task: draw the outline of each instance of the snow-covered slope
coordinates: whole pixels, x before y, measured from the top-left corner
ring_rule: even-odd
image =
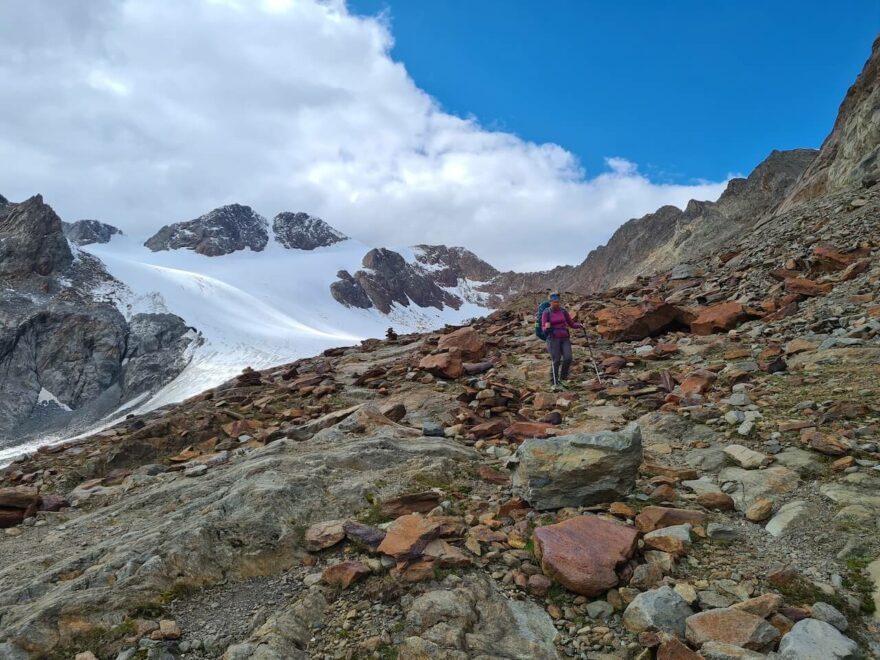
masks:
[[[185,398],[231,378],[247,366],[263,368],[317,353],[329,347],[354,344],[366,337],[382,337],[390,325],[400,332],[430,329],[486,313],[483,307],[467,301],[457,310],[395,305],[388,316],[376,310],[346,307],[333,300],[328,290],[340,270],[357,270],[369,247],[352,239],[311,251],[288,249],[271,239],[261,252],[245,250],[211,258],[187,249],[153,252],[127,236],[114,236],[110,242],[82,248],[100,259],[123,287],[95,292],[114,301],[126,317],[141,311],[166,311],[178,315],[202,334],[203,342],[194,349],[190,364],[177,378],[149,400],[138,402],[122,412],[143,411]],[[469,282],[461,282],[462,291],[450,290],[461,298],[475,300]],[[399,250],[410,260],[414,258],[413,250]]]

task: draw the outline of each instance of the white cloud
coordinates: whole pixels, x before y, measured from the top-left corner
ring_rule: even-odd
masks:
[[[690,198],[715,199],[725,184],[671,185],[652,182],[625,158],[607,158],[608,171],[588,177],[572,153],[557,145],[529,143],[512,134],[485,129],[476,119],[451,116],[411,81],[403,65],[389,58],[393,38],[386,20],[351,16],[342,1],[295,0],[91,0],[87,4],[30,0],[0,4],[0,124],[0,193],[15,200],[40,191],[64,218],[97,217],[145,238],[162,224],[189,219],[223,203],[243,202],[270,216],[281,210],[304,210],[320,215],[346,233],[378,246],[432,242],[465,245],[500,267],[520,270],[578,262],[624,221],[667,204],[683,205]]]

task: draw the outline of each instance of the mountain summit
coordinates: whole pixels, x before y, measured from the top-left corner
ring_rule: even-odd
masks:
[[[143,244],[152,251],[187,249],[206,256],[217,256],[247,249],[258,252],[265,248],[269,238],[267,221],[250,207],[237,204],[229,204],[215,209],[193,220],[166,225]]]
[[[311,250],[321,247],[326,247],[348,239],[345,235],[335,229],[321,219],[302,212],[283,212],[276,215],[272,222],[273,231],[277,242],[289,249]]]

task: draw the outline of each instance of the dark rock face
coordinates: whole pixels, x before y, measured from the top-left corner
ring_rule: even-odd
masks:
[[[872,52],[861,73],[848,91],[840,107],[833,129],[823,143],[819,153],[791,192],[781,210],[787,210],[793,206],[821,195],[837,192],[850,187],[873,186],[880,180],[880,123],[876,117],[880,104],[880,36],[874,42]]]
[[[345,235],[335,229],[321,219],[302,212],[282,212],[275,216],[272,223],[273,231],[277,241],[286,248],[290,249],[313,250],[319,247],[324,247],[349,239]]]
[[[126,345],[126,361],[122,373],[123,396],[126,400],[145,392],[154,391],[174,379],[187,364],[186,353],[188,347],[194,340],[196,333],[194,329],[187,326],[181,318],[172,314],[160,313],[134,315],[129,322],[129,329]]]
[[[369,296],[357,280],[356,281],[348,271],[342,270],[337,273],[338,281],[332,283],[330,287],[331,294],[336,301],[344,305],[357,308],[366,309],[373,307],[373,303]]]
[[[461,247],[449,247],[442,245],[417,245],[416,261],[432,268],[430,272],[435,283],[445,287],[455,287],[461,279],[467,279],[479,282],[485,282],[498,275],[498,271],[473,253]]]
[[[98,259],[84,253],[74,262],[60,219],[39,195],[22,203],[0,206],[0,273],[9,284],[0,290],[0,400],[0,441],[19,441],[50,431],[83,429],[137,394],[161,387],[179,373],[186,364],[186,349],[194,336],[178,317],[158,314],[136,315],[129,324],[114,305],[95,299],[90,293],[97,284],[115,283]]]
[[[20,204],[5,204],[0,210],[0,277],[20,278],[32,276],[49,276],[67,267],[74,259],[61,229],[61,220],[48,205],[44,204],[41,196],[37,195]]]
[[[384,248],[370,250],[364,257],[362,263],[365,269],[357,271],[353,276],[343,271],[340,275],[342,279],[331,286],[331,293],[337,301],[345,305],[364,308],[375,307],[383,313],[389,313],[394,303],[409,307],[410,301],[421,307],[433,307],[443,310],[444,304],[458,310],[463,300],[442,289],[427,275],[418,268],[406,262],[400,254]],[[365,306],[367,299],[371,304]]]
[[[190,249],[206,256],[218,256],[249,248],[254,251],[263,251],[268,241],[268,224],[266,220],[247,206],[231,204],[216,209],[196,219],[164,226],[153,236],[143,244],[153,251],[180,249]]]
[[[80,246],[97,243],[103,244],[108,243],[113,235],[122,234],[121,230],[111,225],[96,220],[88,219],[84,219],[72,223],[62,222],[62,228],[64,234],[68,240]]]
[[[352,275],[346,271],[337,272],[339,280],[331,284],[331,293],[337,301],[349,307],[368,308],[375,307],[383,313],[389,313],[394,302],[408,307],[410,301],[421,307],[434,307],[442,310],[445,305],[458,310],[463,303],[462,298],[443,289],[460,285],[465,280],[476,282],[486,282],[499,275],[497,270],[464,248],[439,245],[417,245],[414,263],[408,263],[400,254],[384,248],[371,250],[363,259],[363,266],[368,270],[361,270]]]

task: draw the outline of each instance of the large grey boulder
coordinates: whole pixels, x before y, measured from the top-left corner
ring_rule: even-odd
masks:
[[[779,648],[779,657],[783,660],[859,660],[862,656],[859,651],[857,643],[842,634],[831,624],[814,619],[805,619],[796,623],[792,629],[782,638]]]
[[[632,422],[620,431],[602,431],[594,433],[578,433],[544,439],[528,439],[519,448],[516,455],[518,463],[512,478],[513,491],[536,509],[552,509],[570,506],[590,505],[620,499],[632,490],[642,455],[641,433],[638,424]]]
[[[639,633],[646,631],[658,631],[670,633],[682,638],[685,634],[685,620],[692,615],[693,611],[681,595],[669,586],[659,588],[638,594],[633,601],[629,604],[624,612],[623,619],[624,624],[630,632]]]

